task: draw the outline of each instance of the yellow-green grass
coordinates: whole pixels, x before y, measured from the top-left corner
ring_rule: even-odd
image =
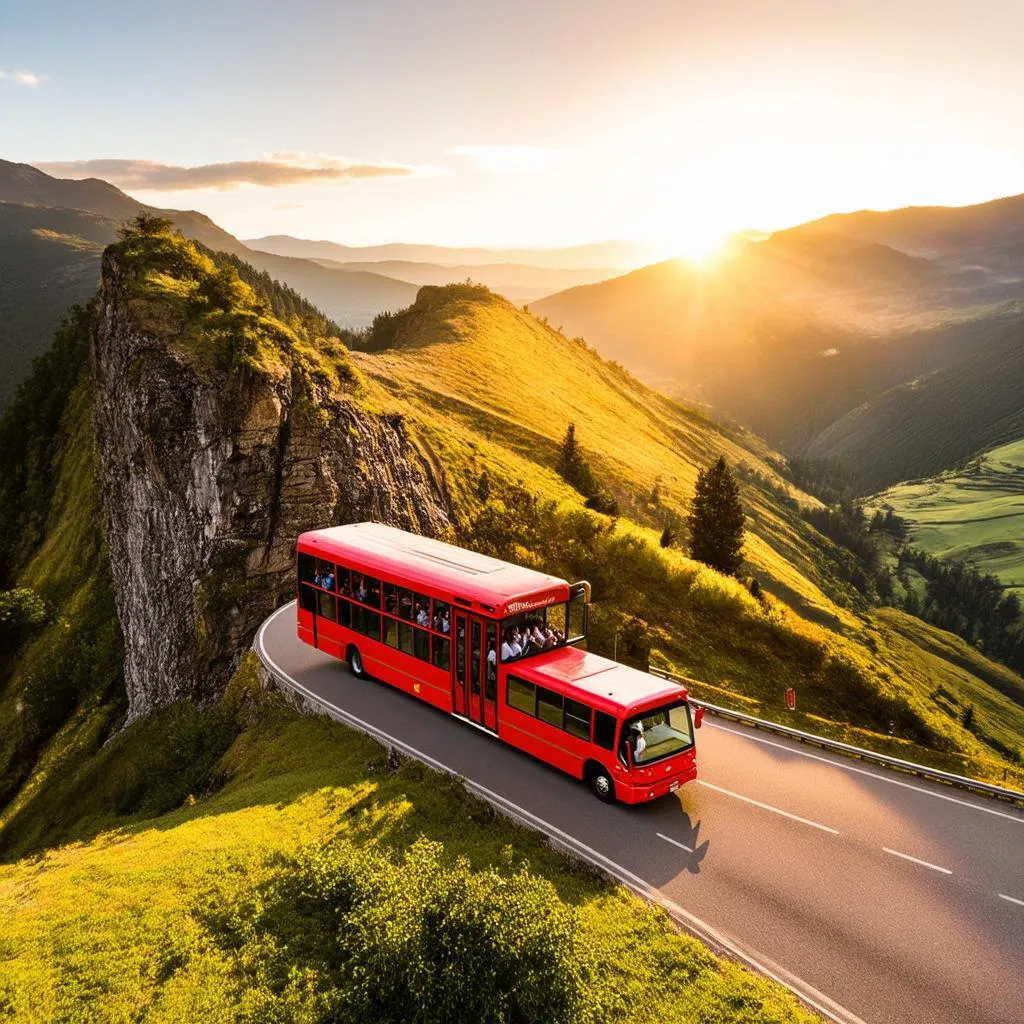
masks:
[[[547,846],[542,836],[515,826],[469,795],[458,783],[411,762],[391,766],[379,745],[326,719],[300,718],[276,696],[255,692],[251,660],[243,668],[248,723],[219,763],[223,787],[160,817],[95,820],[76,842],[0,868],[0,1011],[25,1024],[60,1021],[231,1021],[312,1019],[338,965],[309,955],[309,948],[331,949],[332,935],[302,936],[302,905],[285,907],[292,941],[279,939],[280,893],[310,850],[335,850],[359,860],[379,855],[398,862],[423,838],[438,844],[427,852],[452,869],[464,857],[472,878],[514,879],[530,887],[568,929],[584,981],[583,1022],[811,1022],[787,992],[711,955],[701,944],[672,930],[665,915]],[[160,720],[137,723],[114,741],[123,757],[137,757]]]
[[[930,478],[902,483],[876,495],[869,503],[870,508],[891,509],[909,523],[909,542],[937,557],[971,562],[981,572],[995,575],[1009,588],[1024,591],[1024,438],[985,452],[966,466]]]

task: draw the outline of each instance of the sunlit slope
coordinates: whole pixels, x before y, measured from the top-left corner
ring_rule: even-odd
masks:
[[[953,266],[874,242],[857,240],[828,232],[783,231],[764,242],[738,242],[722,257],[697,267],[678,260],[654,265],[608,282],[577,288],[534,302],[531,309],[572,335],[581,335],[604,355],[617,359],[660,389],[711,405],[790,451],[807,442],[843,414],[877,393],[940,367],[968,350],[971,340],[957,310],[996,303],[1016,295],[1002,278],[978,267]]]
[[[423,288],[411,315],[405,316],[395,348],[379,353],[354,355],[362,369],[393,395],[412,405],[437,443],[471,460],[477,474],[485,469],[497,480],[526,480],[535,490],[562,498],[572,493],[554,472],[559,445],[570,421],[600,479],[618,497],[623,513],[652,526],[659,526],[658,512],[650,508],[648,499],[657,484],[664,506],[684,512],[693,491],[698,470],[723,454],[732,465],[760,473],[783,493],[790,492],[800,501],[816,505],[815,500],[794,490],[763,460],[774,452],[758,438],[745,432],[728,433],[706,418],[663,397],[577,341],[565,337],[531,315],[481,288]],[[809,579],[817,573],[815,554],[800,523],[763,488],[748,484],[743,492],[755,526],[748,553],[754,571],[807,607],[832,611],[831,603]]]
[[[870,503],[871,508],[890,508],[909,523],[911,544],[941,558],[968,561],[982,572],[997,576],[1007,587],[1024,590],[1024,440],[1018,440],[986,452],[962,468],[925,479],[899,484],[875,496]]]

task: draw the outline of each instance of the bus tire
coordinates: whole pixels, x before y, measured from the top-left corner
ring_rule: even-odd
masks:
[[[352,645],[348,648],[347,655],[347,661],[351,672],[356,678],[363,679],[369,678],[364,666],[362,656],[357,647]]]
[[[614,783],[607,769],[597,763],[591,762],[587,769],[587,781],[593,793],[602,801],[608,803],[614,802],[615,798]]]

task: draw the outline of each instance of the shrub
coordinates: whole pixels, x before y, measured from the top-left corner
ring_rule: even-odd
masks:
[[[318,1009],[317,1019],[374,1021],[383,1024],[414,1019],[421,1024],[504,1024],[515,1021],[543,1021],[552,1024],[580,1024],[593,1019],[592,964],[580,941],[575,913],[561,903],[552,884],[522,870],[508,876],[492,868],[474,873],[466,859],[444,864],[441,844],[419,839],[397,863],[375,850],[344,844],[309,849],[284,864],[280,873],[261,891],[221,897],[205,914],[207,928],[231,951],[251,997],[268,1008],[295,996],[294,978],[307,977],[300,1000]]]

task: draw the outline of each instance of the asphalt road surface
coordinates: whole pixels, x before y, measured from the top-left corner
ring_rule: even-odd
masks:
[[[323,699],[439,761],[572,836],[640,878],[799,989],[822,994],[837,1020],[875,1024],[1024,1024],[1024,814],[1011,806],[842,758],[707,717],[697,737],[699,778],[676,794],[651,804],[630,807],[602,805],[580,782],[380,682],[353,678],[346,666],[299,642],[295,634],[294,605],[285,606],[267,621],[259,637],[263,655],[280,672]]]

